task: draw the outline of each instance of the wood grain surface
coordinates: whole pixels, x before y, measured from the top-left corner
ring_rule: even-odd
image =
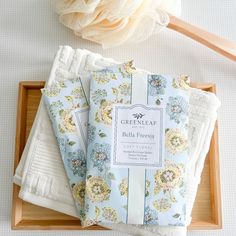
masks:
[[[206,159],[205,164],[192,215],[192,222],[188,229],[218,229],[222,227],[221,204],[219,156],[218,145],[218,130],[216,125],[211,142],[210,150]],[[12,229],[19,230],[33,229],[40,230],[51,230],[55,229],[60,230],[83,230],[78,219],[55,211],[34,205],[23,201],[18,197],[19,191],[19,187],[14,184],[13,189],[12,223]],[[15,170],[19,162],[37,111],[41,96],[40,88],[43,88],[45,83],[42,81],[24,81],[19,84],[18,106],[17,117],[16,140],[14,170]],[[216,93],[214,84],[192,84],[191,86]],[[88,230],[100,230],[105,228],[96,225],[84,229]]]
[[[218,53],[230,59],[231,60],[236,62],[236,43],[222,37],[216,35],[200,28],[190,24],[186,22],[179,18],[172,16],[170,16],[170,22],[168,26],[168,28],[169,28],[178,32],[209,48]]]

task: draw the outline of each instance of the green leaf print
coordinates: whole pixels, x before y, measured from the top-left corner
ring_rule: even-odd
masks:
[[[181,216],[179,215],[181,214],[177,213],[171,217],[175,218],[179,218]]]

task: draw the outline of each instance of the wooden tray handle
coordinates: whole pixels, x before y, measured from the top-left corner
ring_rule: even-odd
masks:
[[[180,19],[173,16],[170,16],[170,22],[168,26],[168,28],[169,28],[178,32],[202,44],[224,56],[234,61],[236,61],[236,43],[235,43],[211,33],[192,25]]]

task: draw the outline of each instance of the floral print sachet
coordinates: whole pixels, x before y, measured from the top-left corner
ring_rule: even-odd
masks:
[[[86,162],[86,150],[83,145],[79,137],[73,117],[73,114],[76,109],[88,107],[88,103],[83,88],[80,78],[75,78],[73,79],[69,79],[62,81],[56,81],[50,86],[41,90],[43,95],[43,99],[47,109],[59,147],[61,155],[69,181],[70,188],[74,199],[77,212],[79,217],[82,218],[84,214],[83,213],[85,186]]]
[[[165,138],[164,167],[160,169],[145,169],[145,180],[146,184],[144,194],[144,202],[143,206],[136,206],[144,208],[144,213],[142,217],[143,224],[162,225],[185,225],[185,208],[186,204],[185,195],[185,170],[188,159],[188,140],[187,142],[188,128],[189,80],[185,75],[175,78],[167,76],[136,72],[131,63],[127,63],[122,66],[117,66],[98,72],[93,72],[91,76],[90,93],[90,102],[88,136],[87,161],[86,187],[85,200],[85,217],[83,224],[86,226],[100,222],[105,223],[127,223],[128,213],[129,196],[129,168],[111,168],[112,134],[112,112],[114,104],[130,104],[132,95],[132,83],[141,77],[147,85],[147,96],[145,102],[149,105],[161,106],[164,107],[165,117]]]

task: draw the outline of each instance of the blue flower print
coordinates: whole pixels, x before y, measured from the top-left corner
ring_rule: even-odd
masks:
[[[107,93],[105,89],[99,89],[95,91],[94,92],[92,95],[92,99],[95,104],[99,104],[101,101],[102,100],[107,96]]]
[[[94,141],[96,133],[96,127],[92,125],[88,124],[87,135],[88,143],[90,143]]]
[[[101,173],[104,169],[104,164],[110,161],[111,146],[110,145],[105,143],[106,144],[101,144],[95,143],[94,148],[92,151],[90,156],[94,166],[95,168],[96,166]]]
[[[169,99],[166,107],[166,111],[168,115],[169,115],[171,120],[173,120],[178,124],[182,121],[184,121],[184,116],[185,118],[188,113],[188,104],[184,99],[184,98],[180,96],[175,96],[177,97],[169,97]]]
[[[148,79],[149,87],[149,95],[153,96],[161,94],[164,94],[165,91],[164,90],[166,87],[167,83],[166,78],[163,77],[159,75],[149,75]]]
[[[72,171],[74,175],[77,175],[81,177],[84,177],[86,172],[86,163],[85,154],[83,150],[79,149],[77,151],[71,152],[68,153],[68,159],[69,167]]]
[[[156,211],[152,209],[148,206],[145,208],[144,217],[144,224],[157,224],[158,222],[158,215]]]

